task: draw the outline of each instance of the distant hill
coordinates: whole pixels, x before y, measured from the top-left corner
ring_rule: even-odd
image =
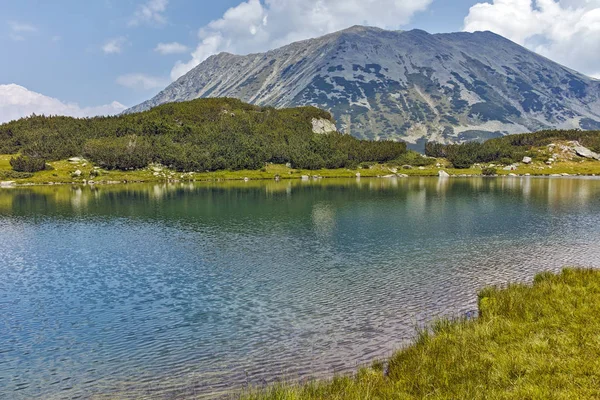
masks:
[[[234,97],[253,104],[280,107],[312,105],[332,112],[341,131],[360,138],[377,139],[401,139],[411,143],[422,143],[426,139],[449,143],[491,138],[508,134],[550,129],[600,129],[600,82],[562,66],[491,32],[432,34],[419,30],[393,31],[358,26],[318,38],[291,44],[265,53],[242,56],[223,53],[211,57],[169,86],[152,99],[132,108],[128,112],[143,111],[160,104],[204,97]]]
[[[151,163],[159,163],[180,171],[199,171],[260,169],[267,163],[291,164],[294,168],[313,169],[350,167],[366,161],[383,162],[395,159],[406,151],[406,143],[364,141],[336,132],[330,113],[313,107],[304,107],[284,109],[265,108],[247,104],[235,99],[205,99],[162,105],[145,112],[109,117],[85,118],[35,116],[0,125],[0,154],[21,153],[32,160],[29,166],[27,160],[20,160],[22,170],[29,171],[44,167],[44,162],[82,156],[107,169],[133,169],[145,167]]]

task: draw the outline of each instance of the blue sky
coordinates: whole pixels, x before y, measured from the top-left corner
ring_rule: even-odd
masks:
[[[452,0],[215,0],[58,0],[51,2],[36,0],[0,1],[0,46],[5,56],[0,64],[0,85],[16,84],[66,103],[77,103],[79,108],[94,107],[116,101],[126,106],[132,106],[151,97],[173,80],[211,54],[224,50],[239,53],[265,50],[298,39],[312,37],[359,23],[395,29],[419,28],[433,33],[467,30],[493,30],[558,61],[591,75],[599,74],[598,57],[586,55],[581,62],[574,62],[574,44],[596,33],[585,27],[573,32],[573,26],[587,19],[599,26],[600,20],[600,0],[538,0],[535,5],[529,0]],[[9,96],[21,96],[13,88],[10,95],[0,91],[0,108],[6,103],[18,108],[18,99],[11,103]],[[598,52],[598,45],[585,41],[582,53]],[[565,20],[562,32],[555,21],[562,16]],[[563,37],[568,30],[572,44]],[[552,31],[544,29],[543,24],[552,26]]]

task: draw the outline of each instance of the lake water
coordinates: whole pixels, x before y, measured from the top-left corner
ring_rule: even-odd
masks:
[[[517,178],[463,179],[411,178],[269,182],[83,187],[57,186],[0,190],[0,398],[209,398],[278,379],[300,379],[349,371],[410,342],[417,328],[439,316],[459,316],[476,308],[476,292],[485,285],[530,281],[535,273],[546,270],[556,271],[567,265],[600,268],[600,180],[581,178]]]

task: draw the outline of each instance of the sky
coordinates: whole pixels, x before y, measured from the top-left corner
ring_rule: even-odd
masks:
[[[299,40],[318,36],[359,24],[406,30],[417,28],[431,33],[491,30],[549,58],[588,75],[600,78],[600,0],[361,0],[56,0],[51,2],[40,0],[0,0],[0,48],[3,54],[0,64],[0,123],[34,113],[82,116],[113,114],[148,99],[209,56],[224,51],[241,54],[268,50]]]

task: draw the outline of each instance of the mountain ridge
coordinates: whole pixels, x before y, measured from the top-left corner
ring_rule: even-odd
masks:
[[[422,30],[392,31],[372,27],[354,26],[322,37],[297,42],[262,53],[239,55],[224,53],[211,56],[151,99],[125,112],[141,111],[168,102],[189,100],[200,97],[234,97],[250,103],[264,106],[285,107],[312,105],[330,111],[334,116],[340,130],[360,138],[377,139],[401,139],[414,144],[430,139],[446,143],[485,139],[509,134],[553,128],[564,129],[600,129],[600,82],[554,62],[492,32],[430,34]]]

